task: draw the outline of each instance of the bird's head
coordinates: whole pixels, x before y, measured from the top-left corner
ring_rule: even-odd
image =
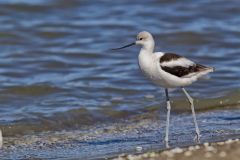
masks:
[[[154,41],[153,37],[150,33],[146,31],[141,31],[143,32],[138,33],[136,40],[136,41],[130,44],[126,45],[122,47],[113,49],[113,50],[117,50],[129,47],[135,45],[141,45],[142,47],[143,48],[147,50],[153,50],[154,46]]]

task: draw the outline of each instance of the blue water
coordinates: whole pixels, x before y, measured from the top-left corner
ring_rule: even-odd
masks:
[[[228,96],[232,92],[237,98],[238,92],[234,92],[240,88],[239,80],[240,36],[239,1],[189,1],[185,2],[177,1],[159,1],[153,0],[147,1],[141,0],[137,1],[84,1],[70,0],[66,1],[60,0],[51,1],[41,0],[30,1],[2,0],[0,7],[0,83],[0,121],[3,126],[11,125],[15,126],[28,123],[47,125],[46,119],[63,128],[80,124],[88,120],[79,117],[86,115],[94,123],[95,117],[112,118],[110,113],[127,110],[135,113],[149,106],[157,106],[164,103],[165,95],[160,87],[152,85],[142,74],[138,68],[137,59],[139,48],[134,47],[116,52],[109,51],[110,48],[115,48],[134,41],[137,33],[143,30],[151,32],[156,40],[156,51],[162,51],[175,52],[205,65],[215,67],[216,71],[206,79],[198,82],[187,88],[193,97],[205,99]],[[183,97],[179,90],[175,90],[170,93],[170,97]],[[58,121],[70,120],[67,126],[58,123]]]

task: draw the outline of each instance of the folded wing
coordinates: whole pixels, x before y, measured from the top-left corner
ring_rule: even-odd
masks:
[[[163,70],[173,75],[178,77],[182,77],[186,78],[188,77],[197,76],[198,77],[213,71],[213,68],[204,66],[204,65],[197,64],[190,60],[186,58],[173,53],[166,53],[161,57],[160,58],[160,65],[162,69]]]

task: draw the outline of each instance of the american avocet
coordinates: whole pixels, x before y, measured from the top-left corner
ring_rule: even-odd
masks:
[[[198,78],[209,73],[209,72],[213,72],[214,69],[212,67],[208,67],[195,63],[192,61],[179,55],[172,53],[154,52],[155,43],[153,37],[149,32],[143,31],[138,34],[135,42],[125,46],[118,48],[112,50],[122,49],[134,45],[141,45],[142,47],[139,53],[138,59],[140,68],[144,75],[148,78],[154,83],[165,88],[166,99],[167,103],[167,116],[166,125],[165,144],[168,149],[169,147],[168,141],[169,141],[168,135],[169,133],[169,123],[171,106],[168,93],[168,88],[173,88],[180,87],[186,96],[191,106],[192,114],[195,127],[196,135],[194,139],[200,144],[200,133],[197,122],[195,112],[194,106],[193,99],[183,87],[189,85],[198,80]]]

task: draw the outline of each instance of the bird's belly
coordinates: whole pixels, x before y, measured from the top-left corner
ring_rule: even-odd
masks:
[[[153,69],[148,67],[149,68],[141,66],[140,65],[140,69],[144,75],[148,78],[152,80],[155,79],[156,79],[156,78],[153,72],[154,72]]]
[[[169,88],[174,88],[179,86],[183,86],[182,85],[178,85],[177,83],[172,84],[174,83],[169,82],[169,80],[165,78],[160,75],[158,70],[153,68],[151,68],[151,70],[148,68],[142,68],[140,67],[141,70],[146,77],[156,85]]]
[[[167,75],[163,76],[158,69],[153,67],[151,68],[140,67],[140,68],[145,76],[149,79],[156,85],[167,88],[173,88],[186,86],[192,83],[194,80],[190,79],[192,78],[186,79],[180,79],[176,77],[168,77]]]

